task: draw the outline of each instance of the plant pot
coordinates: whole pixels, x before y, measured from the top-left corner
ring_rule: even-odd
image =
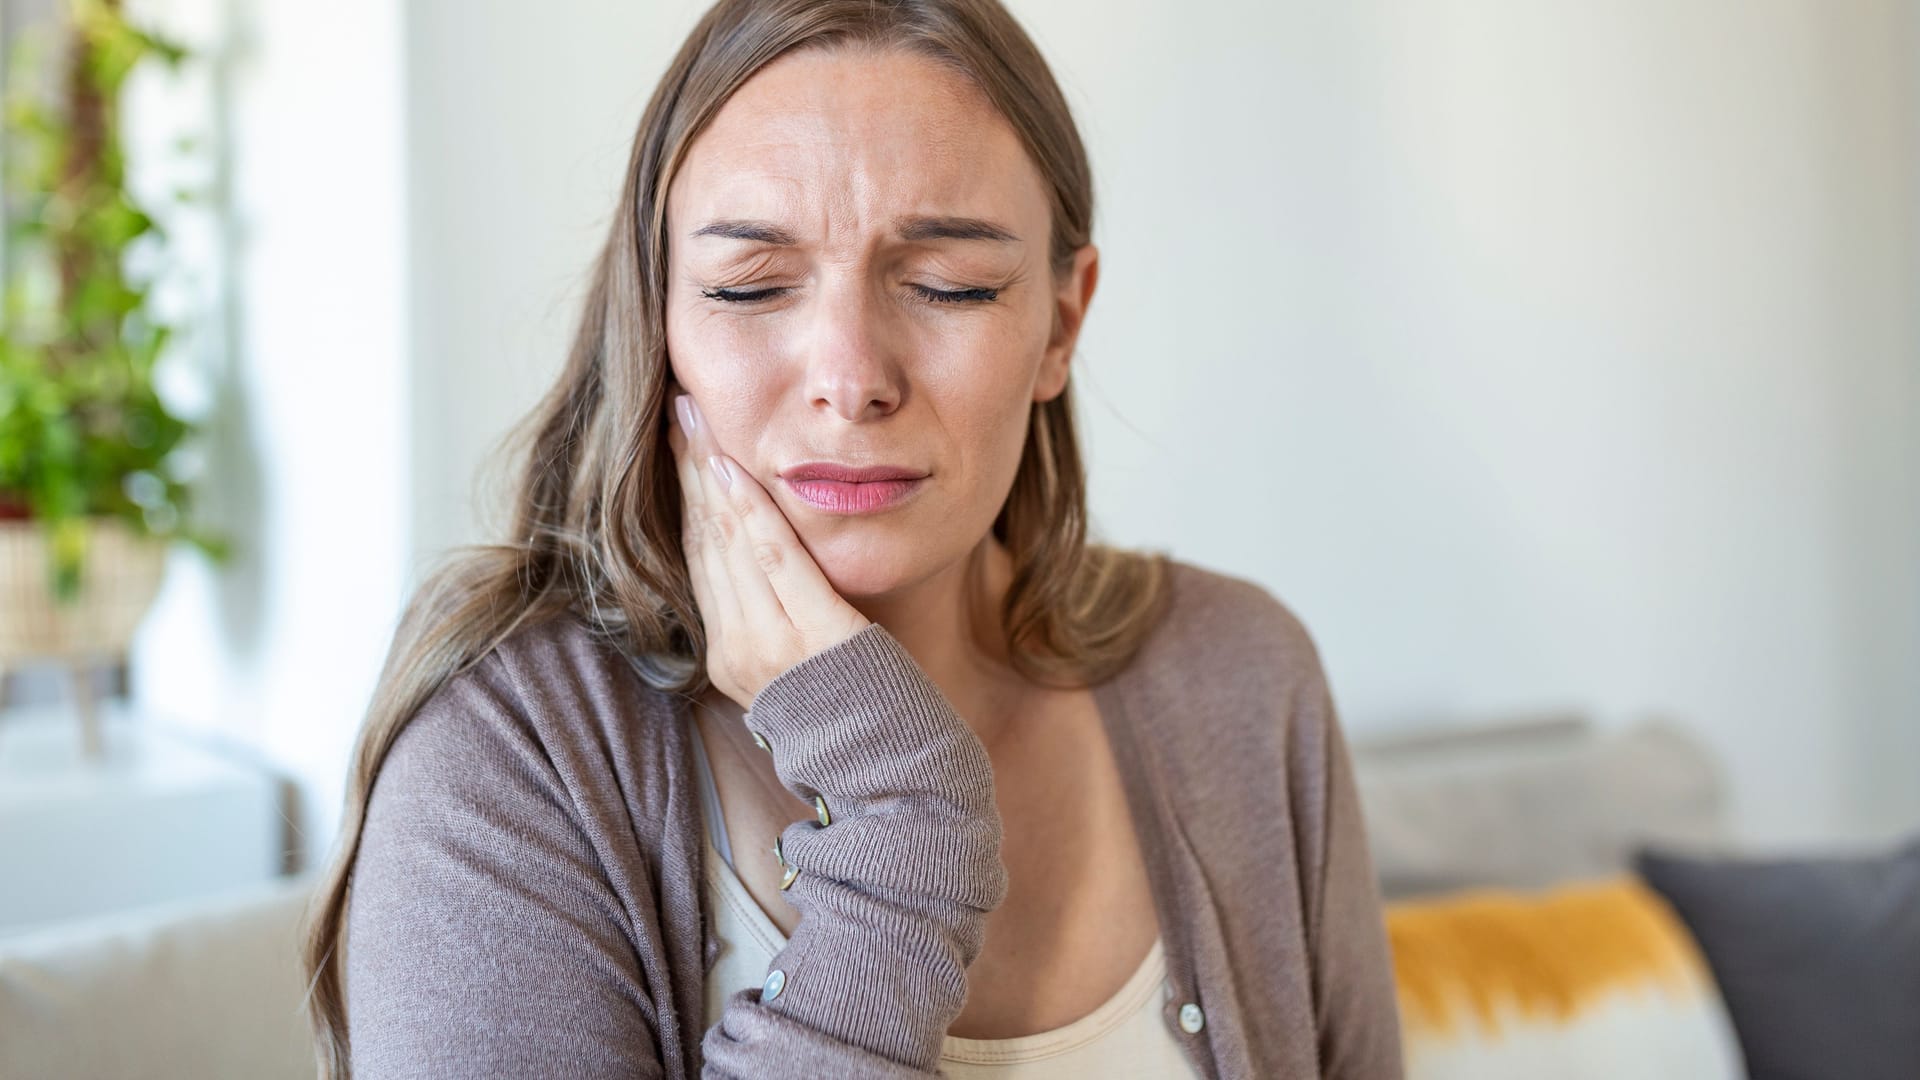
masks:
[[[89,519],[80,593],[71,604],[56,601],[49,576],[50,552],[38,524],[32,521],[0,521],[0,666],[22,660],[123,655],[158,591],[164,569],[168,542],[140,535],[118,518],[98,517]]]
[[[80,593],[69,603],[57,602],[51,582],[49,545],[36,521],[0,519],[0,672],[35,660],[64,664],[72,671],[84,753],[97,759],[102,753],[89,668],[125,655],[135,631],[154,601],[164,572],[168,541],[140,535],[119,518],[95,517],[87,521]]]

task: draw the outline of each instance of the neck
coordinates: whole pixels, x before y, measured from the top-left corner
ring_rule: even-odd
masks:
[[[1016,698],[1032,688],[1011,666],[1000,627],[999,609],[1012,581],[1012,559],[1003,544],[990,533],[965,558],[930,577],[884,595],[847,598],[869,620],[881,624],[904,647],[986,745],[993,746]]]
[[[964,559],[929,578],[886,594],[847,597],[849,602],[872,622],[879,623],[904,647],[990,751],[996,745],[1022,694],[1033,687],[1011,667],[999,622],[999,609],[1012,581],[1012,559],[1006,549],[990,532]],[[746,710],[710,686],[702,701],[709,710],[738,721]],[[732,723],[722,729],[738,742],[746,738],[740,724]]]

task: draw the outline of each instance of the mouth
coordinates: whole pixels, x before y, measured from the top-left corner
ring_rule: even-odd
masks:
[[[833,514],[860,514],[881,512],[898,506],[922,488],[928,475],[925,471],[898,466],[849,467],[832,463],[814,462],[791,467],[780,474],[782,479],[795,494],[814,509]]]
[[[895,480],[911,480],[926,477],[927,471],[889,465],[854,467],[828,462],[809,462],[790,467],[779,475],[790,481],[826,480],[847,483],[864,483]]]

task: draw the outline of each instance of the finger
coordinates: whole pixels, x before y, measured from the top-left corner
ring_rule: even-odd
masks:
[[[682,412],[678,423],[680,448],[676,456],[676,467],[683,498],[683,543],[689,567],[689,573],[707,629],[709,644],[726,619],[737,622],[742,618],[734,592],[713,545],[712,513],[702,478],[697,445],[687,432]]]
[[[732,488],[722,493],[747,533],[745,547],[753,555],[756,566],[765,579],[771,600],[798,631],[809,637],[818,632],[841,631],[845,628],[837,624],[845,606],[817,563],[801,542],[790,521],[762,485],[736,462],[722,455],[724,462],[733,468],[736,479]]]
[[[750,490],[759,491],[764,501],[765,496],[754,477],[728,455],[717,453],[709,458],[710,471],[715,474],[713,496],[724,504],[732,535],[726,552],[737,583],[741,585],[741,607],[749,619],[761,620],[756,624],[779,628],[783,632],[791,633],[794,622],[773,586],[770,571],[780,563],[791,561],[790,555],[767,535],[767,530],[757,527],[754,518],[757,504],[745,493]]]
[[[693,427],[689,459],[697,459],[713,539],[708,552],[717,556],[733,589],[741,617],[758,632],[792,634],[792,624],[761,567],[751,537],[730,496],[729,482],[735,490],[755,483],[750,475],[721,451],[708,425],[703,423],[697,405],[689,398]]]
[[[807,638],[836,641],[857,630],[868,620],[844,601],[799,538],[788,517],[762,485],[734,459],[722,453],[722,458],[745,483],[732,491],[719,484],[718,497],[729,501],[748,531],[748,544],[773,594],[773,601],[794,628]],[[696,446],[688,448],[689,456],[698,455],[701,448]],[[689,398],[689,409],[698,410]]]

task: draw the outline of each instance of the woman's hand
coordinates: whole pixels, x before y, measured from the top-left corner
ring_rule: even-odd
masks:
[[[800,543],[787,518],[750,473],[720,450],[691,396],[670,383],[669,442],[675,454],[683,501],[683,548],[706,636],[706,664],[710,682],[746,710],[762,688],[789,667],[848,638],[870,622],[834,590],[810,554]]]

